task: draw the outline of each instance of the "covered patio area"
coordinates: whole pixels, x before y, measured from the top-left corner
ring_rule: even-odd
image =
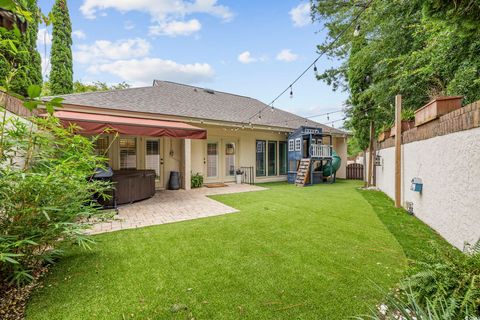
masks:
[[[258,186],[243,184],[226,184],[225,187],[210,188],[204,187],[198,189],[173,191],[169,190],[159,191],[150,199],[135,203],[121,206],[118,209],[119,212],[113,221],[95,224],[88,232],[90,234],[96,234],[122,230],[176,222],[226,214],[231,213],[238,212],[238,210],[207,197],[212,195],[259,191],[267,189]]]

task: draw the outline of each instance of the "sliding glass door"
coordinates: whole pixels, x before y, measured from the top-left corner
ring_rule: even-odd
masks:
[[[261,140],[257,140],[256,143],[256,175],[257,177],[266,176],[266,141]]]
[[[277,142],[275,141],[268,141],[268,176],[273,176],[277,175]]]

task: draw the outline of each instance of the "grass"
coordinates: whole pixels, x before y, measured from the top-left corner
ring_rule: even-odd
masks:
[[[283,183],[269,184],[266,191],[216,196],[216,200],[239,209],[240,213],[171,224],[117,232],[95,236],[98,243],[91,252],[86,252],[76,248],[68,248],[66,255],[51,271],[45,280],[45,286],[35,293],[27,309],[27,320],[43,319],[344,319],[355,315],[368,313],[369,309],[383,297],[378,287],[387,290],[398,282],[405,270],[408,258],[415,257],[428,239],[438,239],[437,235],[414,218],[394,209],[382,194],[369,191],[358,192],[359,182],[339,181],[335,184],[299,188]],[[396,228],[397,218],[404,227]]]

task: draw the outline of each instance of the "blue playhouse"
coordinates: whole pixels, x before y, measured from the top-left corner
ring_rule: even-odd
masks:
[[[341,164],[341,159],[333,149],[333,139],[331,134],[323,132],[322,128],[302,126],[289,135],[288,140],[288,161],[289,165],[288,176],[288,182],[303,186],[322,183],[335,183],[336,173]]]

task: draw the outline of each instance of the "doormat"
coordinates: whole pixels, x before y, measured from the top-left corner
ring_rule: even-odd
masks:
[[[207,184],[204,184],[205,187],[210,188],[214,188],[227,187],[227,185],[223,183],[211,183]]]

